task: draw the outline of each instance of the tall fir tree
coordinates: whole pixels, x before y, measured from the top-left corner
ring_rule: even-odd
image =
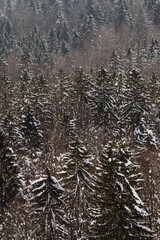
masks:
[[[96,124],[100,127],[103,127],[105,132],[106,130],[110,135],[111,133],[111,129],[113,130],[115,127],[118,120],[115,98],[114,97],[114,91],[111,78],[109,73],[106,69],[102,67],[97,73],[95,79],[94,85],[91,90],[89,96],[89,106],[94,116]]]
[[[38,128],[38,122],[34,116],[33,110],[28,105],[25,116],[24,114],[23,116],[22,129],[22,133],[24,137],[24,145],[32,149],[39,149],[40,147],[41,132],[40,131]]]
[[[2,130],[0,132],[0,221],[1,225],[3,223],[3,219],[4,209],[9,203],[16,195],[18,191],[18,189],[20,185],[20,179],[19,168],[17,163],[12,149],[9,145],[9,141],[8,143],[7,138],[4,134]]]
[[[121,108],[121,121],[124,125],[125,131],[130,137],[132,143],[134,144],[137,140],[141,140],[143,139],[145,134],[144,135],[147,125],[148,120],[149,122],[149,116],[147,113],[150,109],[150,101],[149,96],[146,89],[146,85],[144,79],[143,79],[138,71],[134,69],[128,73],[128,77],[126,78],[126,82],[123,91],[123,104]]]
[[[90,199],[90,193],[92,190],[91,186],[92,178],[91,172],[93,171],[93,165],[91,157],[88,153],[87,149],[83,145],[81,141],[77,138],[70,143],[68,153],[64,154],[61,158],[62,164],[62,171],[59,173],[62,177],[63,185],[65,189],[64,196],[64,200],[66,205],[66,209],[69,217],[70,224],[69,229],[70,235],[70,239],[87,239],[88,212],[89,203]]]
[[[127,147],[123,139],[122,141],[115,144],[112,142],[105,146],[100,156],[96,169],[94,193],[93,197],[94,205],[91,209],[91,213],[92,219],[90,227],[90,234],[89,239],[106,240],[114,239],[115,240],[123,239],[126,240],[142,240],[153,239],[152,231],[148,228],[146,226],[147,217],[148,215],[144,209],[144,204],[138,194],[138,190],[141,190],[139,184],[142,180],[141,175],[138,170],[138,166],[131,162],[131,153]]]
[[[60,185],[57,179],[51,175],[50,171],[47,167],[46,174],[42,176],[41,176],[35,180],[31,183],[32,194],[31,201],[32,202],[33,218],[35,219],[35,223],[37,227],[37,238],[44,239],[49,239],[53,240],[60,239],[69,239],[65,237],[69,236],[68,235],[65,226],[67,223],[67,218],[61,207],[63,204],[61,197],[64,190]]]

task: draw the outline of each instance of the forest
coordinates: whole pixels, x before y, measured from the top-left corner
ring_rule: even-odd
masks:
[[[160,240],[160,235],[160,71],[160,0],[0,0],[0,7],[0,240]]]

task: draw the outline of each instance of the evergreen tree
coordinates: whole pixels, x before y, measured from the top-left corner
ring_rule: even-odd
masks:
[[[81,47],[81,42],[80,29],[79,30],[77,26],[73,28],[71,33],[72,43],[72,48],[75,49],[77,48],[77,50],[80,45]]]
[[[67,12],[71,14],[74,7],[79,1],[80,0],[67,0],[66,3],[63,4],[66,4],[66,8]]]
[[[0,223],[4,222],[3,221],[4,208],[7,206],[12,199],[16,196],[19,186],[20,186],[19,169],[18,165],[16,164],[16,160],[14,155],[13,152],[12,148],[10,148],[9,143],[6,137],[2,131],[0,131]]]
[[[135,27],[137,35],[137,39],[143,42],[143,40],[144,42],[147,36],[147,29],[151,23],[150,22],[148,18],[147,14],[144,8],[142,7],[138,7],[138,10],[136,16],[135,23]],[[142,22],[141,23],[141,24],[138,23]]]
[[[33,181],[31,185],[32,193],[31,201],[32,203],[33,215],[35,219],[35,220],[39,226],[37,233],[37,238],[44,239],[52,239],[50,240],[57,239],[66,239],[67,235],[67,230],[66,232],[65,226],[67,222],[67,219],[64,213],[61,208],[63,204],[61,197],[64,190],[63,189],[55,177],[51,176],[50,170],[47,167],[46,175],[44,175],[38,178],[34,181]]]
[[[131,72],[134,69],[139,69],[136,71],[140,71],[139,70],[144,68],[146,71],[148,66],[149,67],[148,61],[149,53],[146,48],[145,43],[145,41],[139,38],[134,47],[131,52],[132,54],[132,67]],[[143,34],[142,30],[141,33],[142,34]],[[137,30],[138,32],[138,29]]]
[[[1,121],[3,117],[5,115],[7,115],[7,111],[9,110],[11,111],[14,106],[14,92],[15,88],[5,72],[1,75],[0,76],[0,95],[1,99],[0,108],[1,110],[0,117]]]
[[[112,54],[110,68],[111,76],[113,79],[117,77],[117,75],[120,71],[122,67],[121,66],[120,59],[116,51],[114,49]]]
[[[56,33],[56,29],[53,27],[52,27],[49,32],[48,35],[48,48],[50,53],[58,53],[58,41]]]
[[[6,15],[9,19],[11,17],[14,7],[13,3],[9,0],[7,0],[7,2],[5,12]]]
[[[91,109],[95,115],[95,121],[98,125],[99,126],[103,126],[105,132],[106,129],[109,133],[111,133],[111,129],[113,129],[116,125],[118,118],[116,111],[116,106],[114,96],[114,91],[111,79],[109,74],[105,68],[102,68],[97,72],[95,82],[93,87],[91,90],[89,97],[89,105]]]
[[[11,46],[12,46],[13,42],[13,37],[11,31],[11,23],[8,18],[3,15],[3,16],[0,17],[0,54],[3,55],[3,54],[6,55],[8,54]]]
[[[2,128],[9,141],[11,146],[14,150],[14,152],[17,152],[19,147],[20,147],[22,143],[21,141],[21,137],[22,137],[20,133],[19,129],[17,125],[18,125],[18,122],[15,116],[15,119],[12,114],[9,111],[8,113],[3,119],[1,124],[1,128]]]
[[[22,53],[21,58],[22,62],[25,66],[26,68],[27,66],[31,61],[31,55],[26,47],[25,47],[23,48],[22,49]]]
[[[68,141],[72,138],[75,133],[76,126],[76,122],[75,115],[73,111],[74,107],[73,91],[73,85],[71,76],[66,76],[63,71],[62,69],[61,69],[56,76],[56,81],[54,85],[52,85],[51,93],[52,97],[52,104],[51,106],[54,112],[55,119],[53,119],[55,126],[53,130],[54,147],[55,151],[56,152],[59,148],[63,151],[62,149],[66,150],[66,146],[68,146]]]
[[[34,77],[33,79],[33,83],[31,87],[30,93],[30,97],[31,105],[34,110],[35,116],[38,122],[39,120],[40,129],[42,132],[43,136],[45,139],[45,141],[48,141],[49,133],[49,129],[53,128],[52,127],[53,117],[52,118],[53,112],[51,104],[51,89],[47,80],[42,74],[39,75]]]
[[[44,32],[40,32],[36,24],[33,28],[27,31],[23,34],[20,37],[18,42],[19,48],[20,46],[22,50],[23,49],[24,53],[26,48],[27,50],[26,55],[26,59],[24,58],[25,62],[27,60],[25,59],[30,60],[32,57],[32,60],[35,60],[41,63],[48,60],[48,48],[47,37],[45,33]],[[23,54],[22,55],[23,57]]]
[[[145,226],[146,224],[146,220],[148,215],[144,209],[144,204],[138,194],[138,190],[140,190],[139,184],[141,181],[141,175],[138,171],[138,166],[132,163],[130,159],[131,154],[127,147],[125,141],[120,141],[116,145],[112,142],[105,146],[102,152],[96,168],[97,169],[95,177],[95,190],[93,198],[94,202],[94,206],[91,210],[92,221],[90,228],[90,235],[89,239],[109,240],[112,239],[117,240],[122,239],[127,240],[154,239],[151,230]]]
[[[159,1],[156,5],[154,12],[154,23],[156,24],[160,24],[160,16],[159,18],[160,10],[160,5]]]
[[[157,0],[145,0],[145,4],[146,4],[149,10],[154,10],[155,9],[157,4]]]
[[[91,161],[91,156],[89,156],[87,149],[83,145],[81,141],[78,138],[70,143],[68,153],[61,156],[62,162],[62,170],[60,174],[63,178],[64,187],[66,191],[64,197],[64,199],[70,222],[70,238],[75,240],[82,239],[87,239],[86,230],[87,232],[88,218],[88,210],[90,197],[90,193],[92,190],[91,186],[92,178],[91,172],[93,171],[93,165]]]
[[[73,85],[74,84],[70,81],[72,80],[70,76],[66,76],[61,68],[56,77],[56,83],[54,84],[52,89],[53,93],[52,93],[54,96],[53,101],[54,99],[54,106],[56,113],[56,115],[62,117],[64,111],[68,111],[68,112],[72,110],[70,105],[72,105]]]
[[[34,149],[40,148],[40,144],[41,134],[40,130],[38,128],[38,121],[35,119],[34,114],[30,106],[28,106],[25,115],[23,115],[24,118],[22,124],[22,133],[24,136],[24,144],[29,147]]]
[[[19,81],[17,85],[18,85],[16,89],[17,99],[16,103],[18,106],[17,105],[18,110],[20,113],[24,112],[25,107],[29,104],[30,106],[31,104],[31,96],[30,98],[31,92],[31,86],[32,78],[33,78],[32,74],[28,69],[24,69],[21,73]],[[22,115],[18,116],[21,117],[21,116]]]
[[[93,15],[92,14],[84,13],[82,20],[82,24],[80,26],[81,41],[83,45],[85,42],[86,41],[93,41],[93,39],[97,34],[98,30],[98,26],[96,21]]]
[[[140,132],[142,136],[143,139],[143,134],[145,130],[145,126],[149,120],[149,116],[147,114],[150,108],[150,104],[149,97],[147,93],[145,83],[140,74],[137,70],[133,70],[128,73],[128,77],[125,84],[123,96],[124,101],[121,110],[122,117],[121,120],[124,124],[126,131],[126,133],[130,135],[131,139],[131,141],[135,142],[139,137]]]
[[[82,127],[88,119],[88,105],[87,107],[88,92],[90,88],[90,76],[81,68],[79,68],[74,77],[73,88],[73,92],[74,110],[75,114],[79,125]]]
[[[129,11],[128,6],[126,2],[127,1],[119,0],[114,4],[115,12],[115,17],[116,15],[115,22],[115,26],[118,31],[118,28],[124,23],[129,24],[127,25],[132,26],[132,16],[130,12]]]
[[[150,48],[149,49],[149,55],[151,59],[155,57],[158,58],[159,56],[160,49],[160,45],[158,41],[155,39],[156,40],[152,39]]]
[[[40,124],[35,117],[35,114],[32,108],[28,105],[27,108],[25,108],[19,123],[20,132],[22,136],[21,140],[22,144],[19,150],[19,154],[21,157],[21,168],[24,178],[27,182],[31,179],[32,179],[36,171],[36,168],[38,164],[42,164],[40,160],[41,160],[42,152],[41,153],[42,147],[42,132],[40,129]]]
[[[71,138],[71,139],[76,135],[75,120],[77,119],[71,119],[71,116],[66,112],[64,112],[62,118],[60,119],[59,120],[60,125],[64,128],[65,134],[65,136]]]
[[[66,21],[64,22],[63,23],[61,27],[61,30],[59,35],[59,39],[61,43],[60,46],[61,44],[61,53],[63,54],[67,54],[70,50],[70,34],[68,25]]]

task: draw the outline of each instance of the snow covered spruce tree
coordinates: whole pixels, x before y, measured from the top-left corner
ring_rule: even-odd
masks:
[[[0,224],[2,223],[4,215],[4,209],[11,200],[12,199],[16,196],[18,189],[20,185],[19,170],[18,166],[16,163],[13,151],[9,146],[9,144],[3,132],[0,129]]]
[[[137,171],[138,166],[132,163],[130,159],[131,155],[130,151],[128,149],[124,140],[123,140],[115,144],[112,142],[105,146],[100,156],[96,170],[95,181],[95,192],[93,198],[94,202],[94,206],[91,210],[92,221],[90,227],[90,234],[89,239],[104,240],[121,240],[119,239],[128,240],[141,240],[152,239],[152,233],[150,229],[146,227],[146,222],[148,214],[144,209],[144,204],[138,194],[138,190],[142,189],[138,186],[141,181],[141,174]]]
[[[31,200],[33,212],[33,215],[34,223],[37,228],[37,239],[53,240],[57,240],[57,239],[61,240],[68,239],[68,235],[65,226],[67,223],[67,218],[61,206],[63,205],[61,198],[63,191],[64,191],[55,177],[51,176],[50,170],[47,167],[46,174],[41,177],[40,177],[31,183],[32,195]]]
[[[91,90],[89,94],[89,106],[94,116],[96,124],[99,126],[104,128],[104,132],[106,129],[109,134],[111,133],[111,129],[114,129],[118,120],[116,105],[114,97],[114,91],[110,76],[106,69],[105,68],[101,68],[97,73],[94,85]]]
[[[48,138],[50,133],[49,129],[52,129],[52,120],[53,108],[51,105],[51,100],[50,87],[46,78],[41,74],[33,78],[33,84],[31,92],[32,100],[32,108],[34,109],[35,117],[41,124],[40,123],[40,128],[43,133],[43,135],[44,143],[48,142]]]
[[[22,147],[20,148],[21,152],[20,151],[21,157],[21,169],[26,180],[29,181],[29,179],[33,179],[34,171],[36,171],[36,167],[38,167],[34,165],[40,163],[40,157],[39,159],[38,155],[41,149],[41,145],[42,141],[41,142],[42,137],[42,133],[39,126],[40,124],[35,117],[35,114],[33,110],[30,106],[27,106],[27,107],[22,115],[21,123],[20,128],[20,132],[22,136]]]
[[[24,144],[32,149],[36,149],[40,148],[41,131],[37,128],[39,127],[39,123],[36,119],[34,115],[34,113],[31,107],[29,106],[28,105],[25,115],[21,116],[23,117],[22,128],[22,132],[24,136]]]
[[[13,149],[14,153],[17,153],[19,149],[19,148],[21,145],[21,135],[19,131],[18,124],[17,125],[18,120],[16,116],[15,116],[10,112],[8,112],[7,115],[4,116],[0,125],[4,132],[7,137],[7,138],[10,143],[10,145]]]
[[[73,80],[73,93],[72,95],[73,101],[72,105],[74,106],[74,111],[76,114],[77,122],[80,127],[83,128],[84,126],[88,121],[89,114],[89,110],[87,105],[88,97],[88,92],[90,91],[90,87],[91,83],[90,75],[85,72],[81,66],[76,72],[74,77]]]
[[[4,114],[6,115],[8,111],[12,111],[10,110],[14,108],[14,100],[15,102],[14,95],[15,87],[12,82],[9,78],[5,72],[2,74],[0,74],[0,96],[1,100],[0,105],[0,118],[1,120],[4,116]]]
[[[125,81],[125,85],[123,91],[123,104],[121,108],[121,121],[124,126],[124,132],[129,136],[130,136],[132,143],[134,144],[143,140],[146,134],[146,129],[150,128],[149,123],[149,117],[148,113],[150,109],[150,100],[146,90],[146,85],[144,80],[141,76],[138,70],[132,69],[128,74],[128,76]]]
[[[64,199],[66,206],[66,210],[69,217],[70,223],[69,229],[70,233],[70,239],[74,240],[87,239],[86,233],[88,222],[88,210],[90,199],[90,192],[92,191],[91,186],[92,178],[91,174],[93,167],[91,161],[91,156],[89,156],[87,149],[83,145],[81,141],[77,138],[70,143],[68,152],[62,156],[62,163],[63,165],[61,173],[60,171],[64,185],[65,191],[64,195]]]

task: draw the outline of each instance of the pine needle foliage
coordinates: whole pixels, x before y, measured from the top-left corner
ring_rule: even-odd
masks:
[[[90,235],[89,239],[104,240],[117,240],[121,239],[126,240],[142,240],[153,239],[152,234],[150,229],[146,227],[146,220],[148,215],[144,208],[144,204],[138,194],[139,186],[142,179],[140,174],[138,170],[138,166],[131,162],[131,154],[129,150],[126,145],[124,140],[115,144],[112,142],[106,145],[101,153],[99,161],[97,166],[97,170],[95,178],[95,192],[93,198],[94,202],[96,203],[92,209],[91,207],[91,213],[92,219],[90,227]]]

